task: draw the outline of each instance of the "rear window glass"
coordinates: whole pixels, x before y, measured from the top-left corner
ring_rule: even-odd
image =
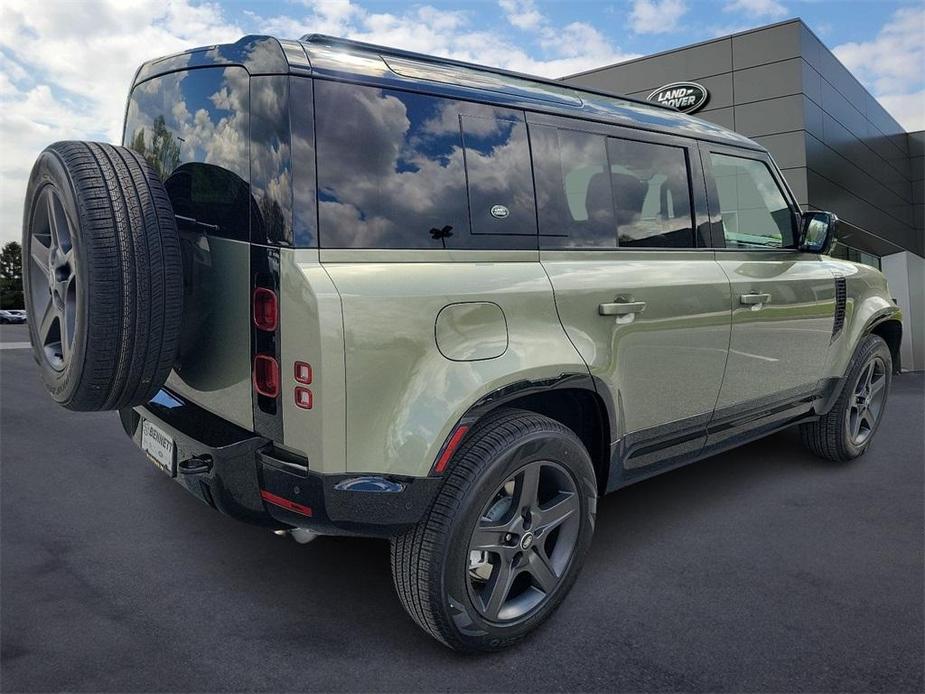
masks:
[[[316,80],[315,99],[319,232],[322,248],[404,248],[409,249],[536,248],[535,215],[525,126],[512,111],[412,93]]]
[[[583,248],[615,248],[615,219],[612,188],[609,182],[606,137],[599,135],[544,126],[530,126],[533,153],[539,226],[542,235],[541,244],[545,247],[569,246]]]
[[[694,246],[693,223],[686,151],[679,147],[608,137],[608,151],[615,202],[618,243],[619,247],[656,247],[689,248]]]
[[[213,227],[208,233],[243,240],[249,239],[249,220],[248,74],[242,67],[206,68],[172,73],[143,82],[135,87],[130,98],[125,125],[124,144],[142,155],[154,167],[165,184],[176,214]]]
[[[650,248],[664,247],[687,248],[694,246],[693,226],[686,150],[680,147],[608,137],[602,135],[543,126],[530,126],[542,247],[607,248],[629,247]]]

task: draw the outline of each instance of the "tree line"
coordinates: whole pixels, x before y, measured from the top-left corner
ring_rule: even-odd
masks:
[[[0,309],[20,309],[24,308],[22,273],[22,251],[21,244],[11,240],[0,248]]]

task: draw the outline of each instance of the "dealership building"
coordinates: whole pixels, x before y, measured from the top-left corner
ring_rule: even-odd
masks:
[[[574,85],[656,101],[681,98],[682,108],[695,108],[696,116],[721,125],[754,139],[770,150],[803,208],[834,211],[842,221],[835,255],[879,267],[887,277],[892,291],[906,318],[902,360],[905,369],[925,369],[925,171],[925,131],[906,132],[800,19],[795,19],[568,76],[563,81]]]

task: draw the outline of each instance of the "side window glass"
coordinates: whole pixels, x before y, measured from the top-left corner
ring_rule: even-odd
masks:
[[[530,152],[525,123],[491,117],[461,115],[460,119],[465,149],[465,156],[472,234],[536,235],[536,215],[530,159]]]
[[[526,125],[506,110],[437,97],[319,80],[315,84],[315,113],[319,231],[322,248],[435,249],[491,249],[536,248],[536,217]]]
[[[616,248],[613,194],[609,178],[605,136],[535,125],[530,128],[541,242],[542,247]]]
[[[654,247],[689,248],[694,246],[693,222],[686,150],[680,147],[613,138],[608,138],[607,144],[615,205],[618,246],[648,248]]]
[[[316,80],[315,87],[320,245],[327,248],[396,248],[415,249],[464,247],[470,234],[464,154],[458,115],[451,101],[430,96]]]
[[[763,247],[792,247],[794,243],[793,216],[784,196],[764,162],[745,158],[725,155],[711,152],[710,156],[717,192],[726,246],[734,248]]]
[[[141,83],[132,92],[126,117],[124,144],[142,155],[155,169],[164,182],[176,214],[217,227],[210,234],[241,240],[249,240],[250,187],[249,182],[249,75],[242,67],[227,67],[173,72]]]

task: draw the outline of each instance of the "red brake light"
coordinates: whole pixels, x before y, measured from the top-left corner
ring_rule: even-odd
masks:
[[[279,394],[280,387],[279,368],[278,362],[271,356],[263,354],[259,354],[254,357],[253,372],[253,381],[256,391],[261,395],[272,398],[276,398]]]
[[[295,397],[295,404],[302,409],[312,409],[313,403],[313,396],[312,391],[305,387],[297,386],[294,391]]]
[[[271,332],[276,330],[278,323],[278,305],[277,296],[275,292],[269,289],[258,287],[253,291],[253,320],[256,327],[261,330]]]
[[[299,383],[307,385],[311,384],[313,375],[311,366],[307,362],[296,361],[294,365],[294,379]]]
[[[454,454],[466,433],[468,432],[470,426],[464,425],[460,425],[455,430],[446,445],[437,462],[434,467],[434,473],[442,473],[452,456]]]

